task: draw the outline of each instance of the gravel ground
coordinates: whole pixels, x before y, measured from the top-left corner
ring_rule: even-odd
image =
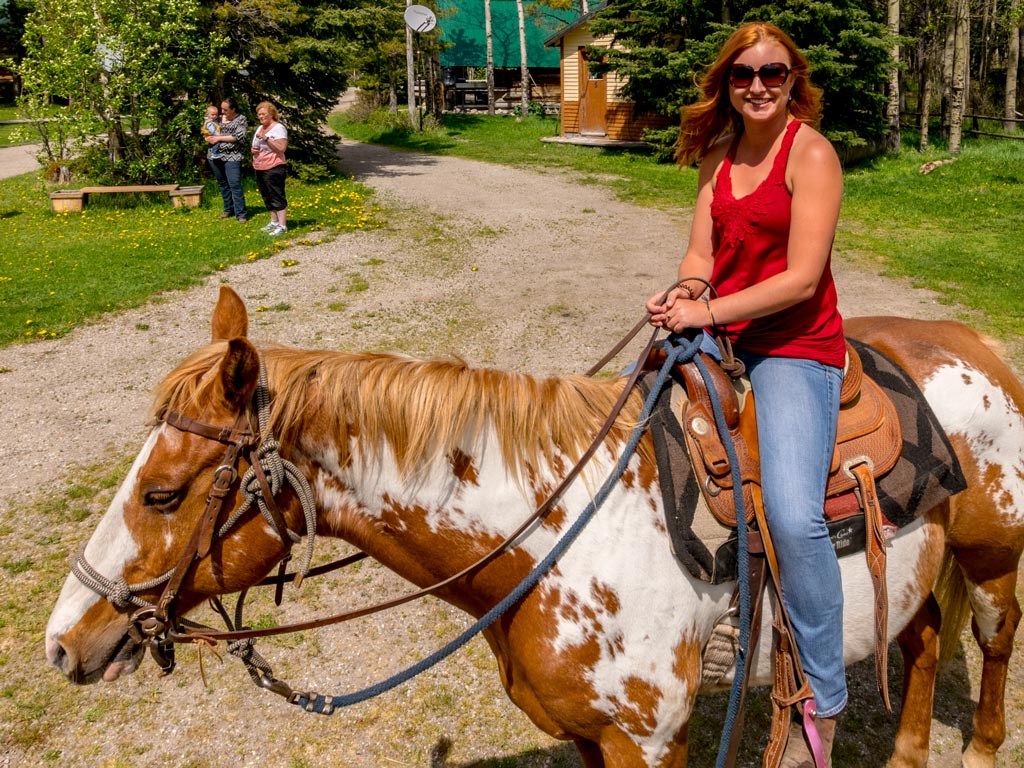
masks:
[[[72,484],[81,467],[122,458],[140,446],[151,390],[166,372],[209,337],[208,319],[221,281],[231,284],[249,305],[253,339],[311,347],[394,350],[420,355],[458,354],[472,363],[545,375],[583,372],[639,317],[645,296],[672,281],[688,230],[688,211],[661,212],[620,203],[600,187],[560,173],[535,173],[451,158],[429,157],[342,141],[340,165],[376,190],[387,224],[324,243],[295,243],[283,256],[298,263],[285,267],[278,258],[234,267],[192,291],[164,294],[141,308],[102,319],[62,339],[0,350],[0,422],[5,438],[0,445],[0,565],[19,555],[31,561],[56,546],[67,556],[88,536],[96,521],[62,522],[50,537],[40,537],[50,520],[37,510],[48,493]],[[516,766],[578,766],[572,750],[547,738],[505,699],[484,642],[476,641],[451,660],[393,692],[325,719],[299,713],[271,694],[254,690],[239,665],[205,657],[205,686],[193,650],[179,652],[179,669],[171,679],[159,680],[151,664],[115,684],[73,689],[44,665],[41,626],[63,577],[10,568],[2,572],[0,601],[26,601],[26,627],[0,629],[0,768],[45,764],[113,766]],[[264,646],[279,676],[298,686],[339,694],[371,683],[437,648],[468,624],[465,617],[439,603],[427,601],[341,629],[328,629]],[[880,278],[837,253],[834,265],[845,315],[888,314],[928,318],[954,317],[957,310],[904,282]],[[956,766],[977,686],[976,661],[967,642],[940,682],[940,702],[933,725],[933,766]],[[404,589],[398,580],[372,565],[327,583],[303,586],[301,601],[286,602],[280,621],[365,603]],[[839,735],[848,752],[863,755],[857,765],[883,765],[896,728],[872,694],[872,670],[856,668],[850,679],[864,729]],[[708,697],[691,728],[691,765],[711,766],[724,699]],[[1001,766],[1022,763],[1021,672],[1014,664],[1008,702],[1009,732]],[[747,722],[752,743],[762,736],[763,720],[755,711]],[[892,690],[899,691],[899,661],[895,656]],[[755,765],[754,751],[748,749],[744,764]]]

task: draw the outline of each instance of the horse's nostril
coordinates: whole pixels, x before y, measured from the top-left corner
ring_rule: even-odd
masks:
[[[47,637],[46,644],[46,656],[49,661],[61,671],[65,672],[67,657],[67,653],[61,642]]]

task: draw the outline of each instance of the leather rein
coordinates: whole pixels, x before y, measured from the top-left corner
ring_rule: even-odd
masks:
[[[438,592],[480,570],[510,549],[511,545],[539,521],[545,519],[606,438],[644,370],[643,365],[653,349],[659,329],[655,328],[610,412],[592,442],[554,490],[510,535],[477,561],[440,582],[390,600],[321,618],[261,629],[242,629],[241,606],[246,591],[241,592],[233,626],[218,598],[209,600],[228,626],[228,631],[218,631],[176,615],[173,608],[182,584],[198,562],[208,556],[215,542],[225,535],[254,501],[286,547],[276,576],[265,579],[254,586],[276,586],[275,603],[280,604],[285,583],[294,581],[297,587],[306,575],[321,575],[367,558],[362,552],[310,569],[316,514],[300,487],[296,489],[305,509],[307,553],[302,570],[286,574],[292,544],[300,540],[300,535],[290,530],[274,499],[281,489],[280,474],[263,466],[269,459],[295,468],[276,454],[278,446],[268,428],[269,395],[264,364],[260,365],[260,383],[254,394],[259,421],[259,429],[252,429],[248,409],[243,409],[232,427],[218,427],[165,408],[156,420],[183,432],[225,444],[225,455],[214,472],[214,480],[203,511],[176,566],[162,576],[142,584],[130,585],[101,576],[86,560],[83,547],[72,561],[72,571],[81,582],[120,609],[137,606],[130,619],[129,636],[136,642],[146,646],[164,674],[174,670],[174,643],[196,643],[213,647],[217,641],[228,641],[228,650],[243,658],[256,684],[292,699],[296,693],[250,662],[251,643],[255,638],[292,633],[332,625],[387,610]],[[225,500],[239,482],[238,464],[243,459],[251,466],[241,484],[247,500],[219,529],[215,527]],[[648,324],[646,314],[586,376],[594,376]],[[154,606],[134,594],[152,590],[164,583],[162,595]],[[294,485],[309,485],[296,471],[286,479]]]
[[[309,630],[344,622],[390,609],[436,593],[477,572],[509,550],[512,544],[539,521],[545,519],[551,512],[560,498],[600,447],[628,399],[633,387],[644,370],[638,363],[597,434],[580,458],[546,499],[510,534],[485,555],[459,572],[439,582],[402,596],[361,608],[321,618],[262,629],[240,629],[214,632],[192,631],[184,633],[168,632],[167,639],[176,642],[215,641],[220,640],[230,641],[244,640]],[[624,346],[647,324],[645,319],[634,327],[620,344]],[[657,332],[656,328],[639,359],[644,360],[653,348]],[[340,567],[342,562],[349,565],[354,559],[348,558],[329,565]]]

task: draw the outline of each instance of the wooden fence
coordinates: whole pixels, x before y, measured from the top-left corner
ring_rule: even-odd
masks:
[[[980,121],[990,121],[1002,124],[1008,121],[1018,124],[1024,123],[1024,118],[1009,118],[970,114],[964,114],[965,120],[970,120],[972,128],[964,128],[964,132],[974,136],[986,136],[1000,138],[1020,140],[1024,140],[1024,134],[1013,134],[990,132],[980,130]],[[901,112],[901,117],[919,118],[921,113],[913,112]],[[916,128],[918,123],[903,123],[907,128]]]

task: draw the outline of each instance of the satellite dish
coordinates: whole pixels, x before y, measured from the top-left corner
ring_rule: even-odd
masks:
[[[420,33],[429,32],[435,28],[437,21],[435,14],[431,9],[421,5],[409,5],[404,12],[404,19],[407,25],[414,31]]]

